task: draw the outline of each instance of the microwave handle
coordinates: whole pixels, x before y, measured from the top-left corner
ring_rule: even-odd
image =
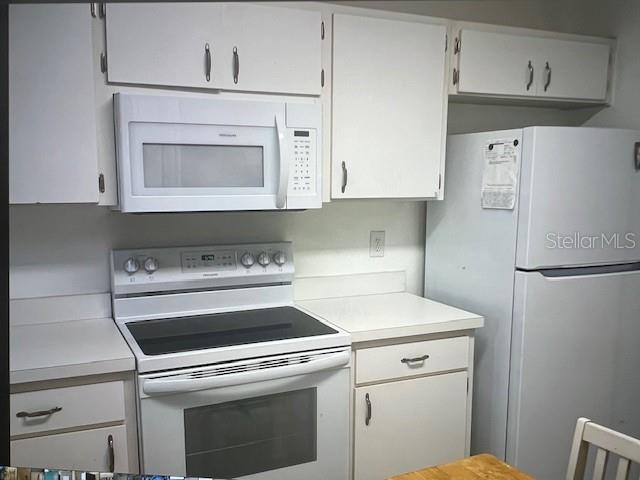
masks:
[[[286,203],[287,192],[289,176],[289,167],[288,154],[284,137],[284,131],[280,122],[278,115],[275,115],[275,120],[276,132],[278,143],[279,169],[279,179],[276,197],[276,207],[279,209],[285,208]]]
[[[266,381],[312,373],[341,367],[349,363],[350,357],[350,350],[345,350],[334,353],[328,354],[323,358],[312,360],[306,363],[268,368],[259,370],[234,373],[209,377],[172,379],[168,378],[145,379],[142,384],[142,390],[147,395],[190,392]]]

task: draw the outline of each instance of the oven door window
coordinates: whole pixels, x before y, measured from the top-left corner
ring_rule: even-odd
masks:
[[[277,177],[279,162],[277,140],[275,127],[220,126],[215,125],[131,123],[130,128],[131,188],[134,196],[186,196],[265,195],[274,194],[277,189]]]
[[[305,389],[186,409],[184,413],[186,472],[188,476],[224,478],[233,478],[314,461],[317,459],[317,395],[316,388]]]

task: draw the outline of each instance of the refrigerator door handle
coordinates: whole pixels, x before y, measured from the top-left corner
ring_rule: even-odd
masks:
[[[523,270],[529,272],[536,271],[542,274],[543,276],[552,278],[557,277],[580,276],[594,275],[611,274],[640,271],[640,262],[634,262],[628,263],[610,265],[575,267],[549,268],[534,270]],[[632,239],[633,242],[637,241]]]

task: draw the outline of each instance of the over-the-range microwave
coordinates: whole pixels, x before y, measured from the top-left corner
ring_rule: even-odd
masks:
[[[321,208],[321,110],[319,104],[303,102],[220,99],[191,96],[172,96],[118,93],[113,96],[118,177],[119,209],[123,212],[168,212],[303,209]]]

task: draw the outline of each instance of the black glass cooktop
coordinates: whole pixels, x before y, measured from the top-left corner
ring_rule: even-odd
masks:
[[[277,307],[270,308],[175,318],[143,321],[128,323],[127,327],[145,355],[157,355],[187,351],[288,339],[338,333],[337,331],[294,307]]]

